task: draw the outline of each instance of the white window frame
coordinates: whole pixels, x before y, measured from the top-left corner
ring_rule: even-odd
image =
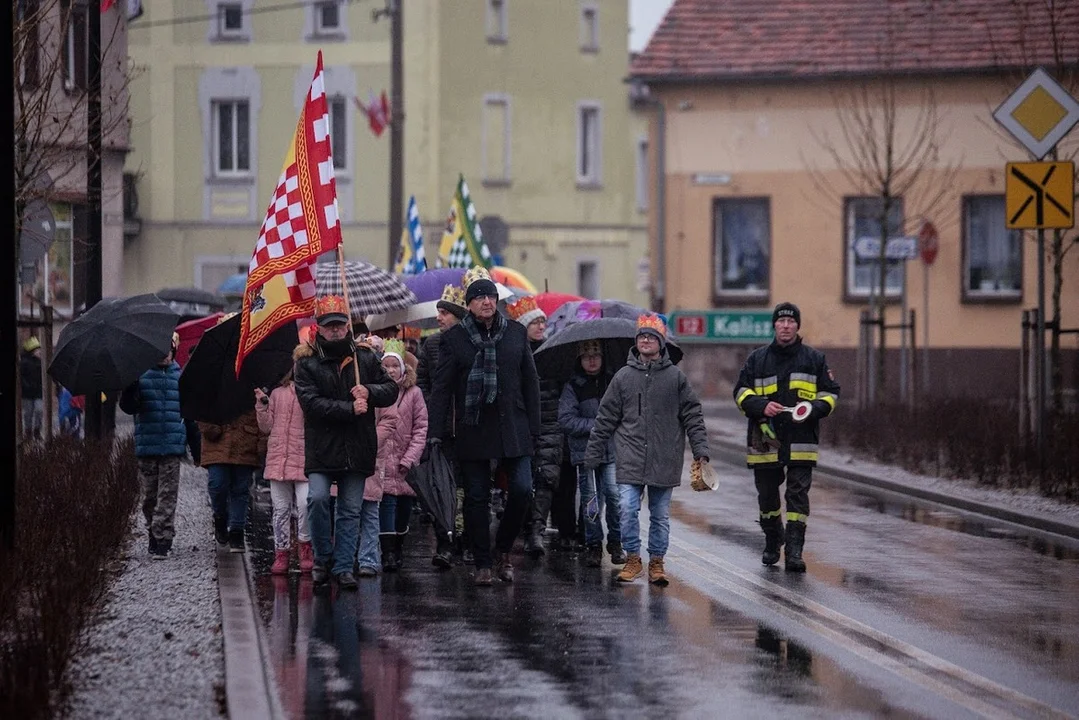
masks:
[[[249,178],[253,172],[253,159],[254,149],[251,128],[253,121],[251,109],[253,103],[247,98],[216,98],[211,101],[212,153],[212,168],[214,176],[220,178]],[[219,125],[219,108],[224,105],[233,105],[233,162],[234,166],[238,164],[238,153],[240,133],[237,120],[238,114],[236,110],[241,103],[248,106],[248,125],[246,129],[248,152],[248,167],[244,169],[223,169],[220,165],[220,151],[221,129]]]
[[[874,261],[858,261],[854,253],[855,217],[854,207],[856,203],[868,201],[881,203],[881,198],[873,196],[848,196],[843,198],[843,234],[845,247],[844,278],[845,295],[848,301],[860,301],[869,298],[871,293],[875,296],[879,289],[875,286],[880,273]],[[895,261],[889,269],[886,281],[885,295],[886,299],[897,299],[901,297],[905,280],[904,261]],[[902,233],[904,222],[904,204],[902,198],[893,198],[894,207],[898,207],[898,217],[890,229],[889,237],[897,236]],[[856,265],[870,263],[871,270],[870,285],[858,286],[857,281]],[[879,229],[874,229],[874,235],[879,235]]]
[[[343,3],[336,0],[318,0],[311,6],[314,14],[313,22],[316,33],[322,36],[331,35],[340,35],[343,31]],[[330,26],[323,23],[323,11],[327,5],[336,7],[337,13],[337,24]]]
[[[487,42],[493,44],[505,44],[508,40],[508,0],[487,0],[486,5],[485,29]]]
[[[770,292],[772,249],[772,231],[771,198],[767,196],[726,196],[713,198],[712,209],[713,221],[712,275],[713,297],[717,300],[742,300],[758,302],[767,301]],[[765,223],[762,253],[765,266],[763,282],[757,287],[724,287],[724,259],[728,257],[729,247],[726,242],[727,236],[725,232],[724,213],[725,208],[755,205],[763,204],[765,212]],[[740,263],[739,268],[745,267]]]
[[[577,186],[581,188],[597,188],[601,186],[603,178],[602,167],[603,152],[602,105],[597,101],[582,101],[577,103],[576,112],[576,130],[575,171]],[[595,122],[591,140],[591,154],[585,152],[588,131],[586,119],[590,113],[594,113]],[[585,166],[586,156],[591,157],[591,167]]]
[[[602,297],[601,266],[599,259],[594,257],[578,257],[575,264],[576,269],[575,276],[576,294],[587,299],[599,299]],[[587,267],[591,267],[594,272],[595,293],[586,293],[582,283],[582,270]]]
[[[599,51],[599,10],[598,5],[592,2],[582,4],[580,8],[579,39],[581,51],[594,53]]]
[[[216,37],[223,40],[247,40],[250,35],[249,24],[243,3],[238,0],[228,2],[220,2],[216,3],[215,23]],[[237,8],[240,14],[240,28],[226,28],[226,12],[227,8]]]
[[[483,171],[483,184],[490,186],[501,186],[508,185],[511,181],[511,121],[512,117],[511,100],[510,95],[499,93],[491,93],[483,95],[481,136],[481,160]],[[488,114],[489,108],[502,106],[503,112],[503,168],[500,176],[488,175],[488,146],[490,129],[488,125]]]
[[[349,173],[350,165],[349,129],[348,124],[351,105],[345,96],[338,94],[330,94],[327,98],[327,103],[330,122],[332,158],[335,173]],[[343,134],[339,137],[335,131],[338,119],[341,121]],[[340,118],[333,109],[339,104]]]
[[[649,208],[650,176],[648,158],[649,144],[648,137],[642,135],[637,140],[635,147],[636,185],[636,205],[639,212],[647,212]]]
[[[963,238],[961,278],[962,298],[965,302],[1002,301],[1021,301],[1023,296],[1023,244],[1021,231],[1005,229],[1006,211],[1004,196],[997,194],[969,194],[961,197],[962,237]],[[1013,243],[1018,252],[1016,259],[1018,263],[1017,273],[1019,284],[1018,288],[1006,288],[988,287],[985,279],[977,289],[971,285],[972,240],[973,236],[971,225],[971,201],[999,200],[1001,211],[999,221],[1000,227],[1010,236],[1009,241]]]

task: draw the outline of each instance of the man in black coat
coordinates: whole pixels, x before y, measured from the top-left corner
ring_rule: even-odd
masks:
[[[348,331],[348,317],[343,299],[335,295],[319,299],[316,309],[318,333],[312,344],[298,347],[295,374],[295,390],[304,414],[305,444],[305,473],[309,479],[308,511],[315,561],[311,576],[316,583],[327,582],[331,557],[333,561],[332,572],[342,589],[355,589],[357,584],[352,571],[357,548],[365,479],[374,473],[377,448],[374,408],[391,406],[397,400],[398,386],[384,371],[378,358],[370,350],[357,348]],[[337,483],[336,522],[331,540],[330,508],[331,486]]]
[[[454,405],[455,451],[465,482],[465,528],[472,541],[477,585],[493,584],[489,525],[492,460],[501,464],[509,476],[509,496],[495,539],[497,577],[506,582],[514,580],[509,554],[527,511],[532,491],[531,458],[534,449],[533,438],[540,433],[539,382],[524,327],[497,312],[497,288],[484,268],[475,268],[466,274],[466,301],[469,313],[442,336],[429,409],[431,442],[439,442],[446,437],[451,401]]]

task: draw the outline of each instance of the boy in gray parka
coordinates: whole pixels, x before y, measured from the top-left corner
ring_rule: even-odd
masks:
[[[608,442],[613,437],[615,441],[616,478],[620,493],[622,546],[627,555],[626,565],[616,578],[621,582],[631,582],[643,573],[638,515],[642,499],[647,489],[650,517],[648,540],[649,582],[661,586],[669,584],[662,561],[669,544],[669,512],[672,492],[681,482],[686,438],[688,434],[693,458],[707,463],[710,455],[701,405],[683,372],[671,362],[666,346],[666,327],[662,319],[654,315],[643,315],[638,318],[635,346],[630,352],[627,365],[615,374],[602,399],[585,453],[584,466],[594,468],[601,462]]]

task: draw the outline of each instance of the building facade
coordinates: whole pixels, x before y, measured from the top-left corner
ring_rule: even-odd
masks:
[[[616,0],[548,4],[539,0],[413,0],[404,5],[405,198],[414,195],[423,220],[429,263],[433,262],[459,173],[465,177],[494,253],[537,283],[561,291],[644,302],[636,271],[647,251],[646,216],[639,202],[636,150],[644,130],[629,104],[626,3]],[[389,90],[391,45],[388,21],[347,2],[311,2],[299,7],[263,8],[252,0],[209,0],[193,4],[151,4],[131,30],[130,53],[139,74],[132,89],[132,149],[126,169],[137,178],[141,232],[124,247],[124,287],[129,293],[187,284],[214,291],[231,275],[245,270],[313,71],[317,51],[322,49],[333,129],[334,159],[346,255],[385,266],[388,262],[389,132],[376,136],[355,103]]]
[[[1018,30],[1006,36],[1008,3],[938,3],[939,15],[923,12],[925,3],[875,3],[839,0],[810,8],[804,3],[779,2],[760,12],[709,0],[677,0],[631,71],[662,107],[662,124],[654,112],[650,140],[664,145],[662,184],[652,183],[652,198],[663,193],[665,212],[653,215],[653,302],[664,310],[715,319],[715,314],[768,313],[776,303],[790,300],[801,306],[805,341],[825,349],[848,389],[857,395],[860,317],[879,288],[879,263],[857,254],[863,236],[880,237],[884,188],[889,188],[888,235],[916,236],[927,219],[937,229],[940,251],[927,269],[918,258],[887,265],[887,324],[899,325],[903,306],[914,310],[918,386],[927,391],[1013,398],[1018,387],[1021,311],[1037,306],[1037,255],[1033,231],[1008,230],[1005,221],[1005,162],[1031,159],[993,120],[992,113],[1038,63],[1054,56],[1044,44],[1019,51]],[[709,394],[726,394],[750,345],[703,343],[688,363]],[[1062,310],[1064,326],[1079,326],[1079,257],[1064,256]],[[899,331],[889,330],[887,340],[892,393],[897,389]],[[1076,335],[1064,335],[1066,382],[1073,383]],[[1060,144],[1060,158],[1074,157],[1079,137],[1075,133]],[[1079,14],[1074,7],[1059,21],[1079,29]],[[1066,34],[1066,57],[1077,57],[1075,33]],[[715,333],[688,324],[683,330],[703,330],[702,341]],[[1066,231],[1065,244],[1075,240],[1075,231]],[[889,172],[886,145],[893,147]],[[1033,25],[1027,34],[1044,38]]]

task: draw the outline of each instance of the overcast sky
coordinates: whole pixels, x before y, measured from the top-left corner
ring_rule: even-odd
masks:
[[[673,0],[629,0],[629,16],[630,28],[629,51],[638,52],[644,49],[652,34],[673,2]]]

